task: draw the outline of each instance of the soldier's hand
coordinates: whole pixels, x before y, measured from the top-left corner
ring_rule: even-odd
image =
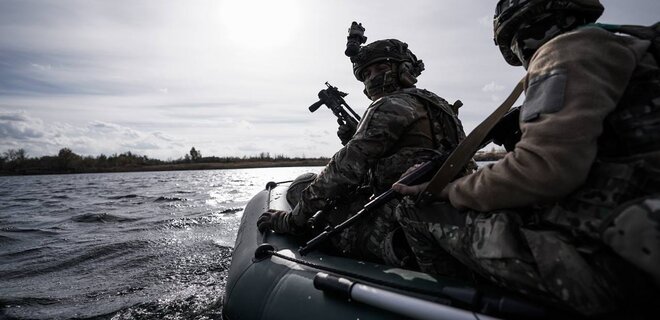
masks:
[[[426,182],[421,184],[417,185],[410,186],[398,183],[393,184],[392,189],[397,192],[403,195],[411,195],[415,196],[418,195],[425,190],[429,183],[427,182]]]
[[[289,213],[285,211],[270,209],[266,212],[265,212],[258,218],[257,223],[258,230],[262,233],[268,230],[272,230],[277,233],[289,233],[291,228],[288,224],[287,217]]]
[[[417,195],[421,193],[425,189],[429,182],[417,185],[410,186],[396,182],[392,185],[392,189],[397,192],[403,195]],[[411,173],[418,168],[422,164],[415,164],[408,169],[402,174],[400,178],[404,177]]]
[[[353,126],[347,123],[343,124],[340,124],[338,129],[337,132],[337,136],[340,138],[342,145],[346,145],[351,139],[355,133],[357,129]]]

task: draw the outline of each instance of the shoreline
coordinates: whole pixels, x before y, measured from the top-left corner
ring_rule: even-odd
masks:
[[[290,167],[325,166],[329,161],[329,159],[302,159],[300,160],[259,160],[251,161],[251,160],[231,162],[222,162],[170,164],[138,166],[130,166],[109,168],[105,168],[97,170],[65,171],[57,170],[52,170],[26,169],[21,172],[0,172],[0,176],[16,176],[39,175],[64,174],[108,173],[135,172],[172,171],[203,170],[241,169],[255,168],[278,167]]]
[[[112,173],[133,172],[175,171],[198,170],[246,169],[251,168],[282,167],[289,167],[324,166],[331,160],[328,158],[320,158],[315,159],[256,159],[234,160],[214,162],[195,162],[183,163],[149,164],[139,165],[135,164],[115,167],[97,167],[59,170],[50,168],[31,167],[16,169],[13,171],[0,171],[0,176],[16,176],[39,175],[64,174]],[[496,161],[504,157],[505,154],[500,152],[479,152],[472,158],[476,161]]]

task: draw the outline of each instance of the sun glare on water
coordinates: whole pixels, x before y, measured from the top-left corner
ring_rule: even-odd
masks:
[[[296,30],[300,24],[300,5],[297,0],[232,0],[222,2],[220,8],[221,20],[228,40],[238,45],[250,48],[266,48],[285,45],[293,40]]]

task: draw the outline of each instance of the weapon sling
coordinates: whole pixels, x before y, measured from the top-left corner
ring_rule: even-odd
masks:
[[[462,141],[458,145],[442,165],[438,171],[429,182],[426,188],[420,195],[420,201],[426,201],[436,199],[446,185],[450,183],[474,155],[485,138],[502,117],[514,104],[523,92],[524,86],[524,78],[519,82],[505,101],[490,115],[481,123]]]

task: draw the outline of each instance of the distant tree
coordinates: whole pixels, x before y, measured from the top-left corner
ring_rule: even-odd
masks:
[[[61,148],[58,153],[58,157],[64,159],[73,157],[76,155],[71,149],[67,148]]]
[[[20,148],[21,149],[9,149],[3,153],[3,158],[5,158],[7,162],[14,162],[12,161],[20,162],[25,160],[26,158],[26,153],[24,149]]]
[[[190,157],[192,161],[196,161],[202,158],[202,156],[201,151],[195,149],[195,147],[192,147],[190,151]]]
[[[261,152],[258,157],[258,158],[262,160],[269,159],[270,159],[270,154],[267,152]]]
[[[81,167],[80,168],[82,157],[74,153],[71,149],[67,148],[63,148],[59,150],[57,158],[60,168],[67,171],[71,171],[75,172],[80,171]]]

